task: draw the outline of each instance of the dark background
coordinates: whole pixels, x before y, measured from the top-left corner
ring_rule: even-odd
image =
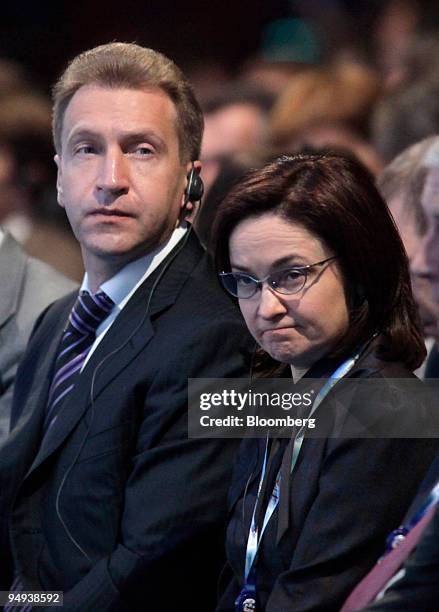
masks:
[[[330,0],[256,0],[216,1],[191,0],[180,2],[169,0],[125,0],[116,2],[112,0],[83,0],[61,1],[57,3],[25,0],[3,0],[1,5],[0,34],[0,55],[21,61],[28,67],[35,80],[48,90],[69,59],[84,49],[113,40],[134,41],[161,51],[170,56],[185,70],[212,60],[223,66],[232,74],[243,61],[258,52],[264,26],[275,19],[288,16],[310,16],[321,23],[327,41],[342,36],[367,41],[365,34],[376,16],[380,2],[376,0],[356,0],[352,1]]]

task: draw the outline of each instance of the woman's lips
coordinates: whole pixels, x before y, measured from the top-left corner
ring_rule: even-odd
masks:
[[[294,325],[289,325],[291,326],[287,326],[276,328],[269,328],[265,330],[263,330],[261,334],[262,336],[266,335],[270,335],[275,337],[280,336],[285,336],[291,329],[295,329],[297,327]]]

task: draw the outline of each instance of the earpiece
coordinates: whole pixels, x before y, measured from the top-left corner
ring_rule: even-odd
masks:
[[[188,183],[185,192],[185,205],[189,202],[196,202],[200,201],[203,195],[204,191],[204,185],[202,180],[194,166],[193,165],[187,177]]]

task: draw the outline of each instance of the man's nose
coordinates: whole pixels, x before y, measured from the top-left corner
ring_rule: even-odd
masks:
[[[115,198],[127,193],[129,188],[127,161],[122,151],[110,150],[103,155],[97,180],[97,189],[99,198],[102,200],[101,203],[107,203],[108,200],[112,201]]]
[[[270,320],[286,313],[287,309],[284,301],[281,296],[268,287],[265,282],[259,292],[259,301],[257,313],[262,319]]]

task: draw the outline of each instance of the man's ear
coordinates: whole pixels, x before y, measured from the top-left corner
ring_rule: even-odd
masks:
[[[60,157],[57,153],[54,157],[54,160],[57,167],[57,180],[56,184],[57,192],[57,200],[59,205],[63,208],[65,207],[63,195],[63,190],[61,184],[61,176],[62,174],[61,161]]]

